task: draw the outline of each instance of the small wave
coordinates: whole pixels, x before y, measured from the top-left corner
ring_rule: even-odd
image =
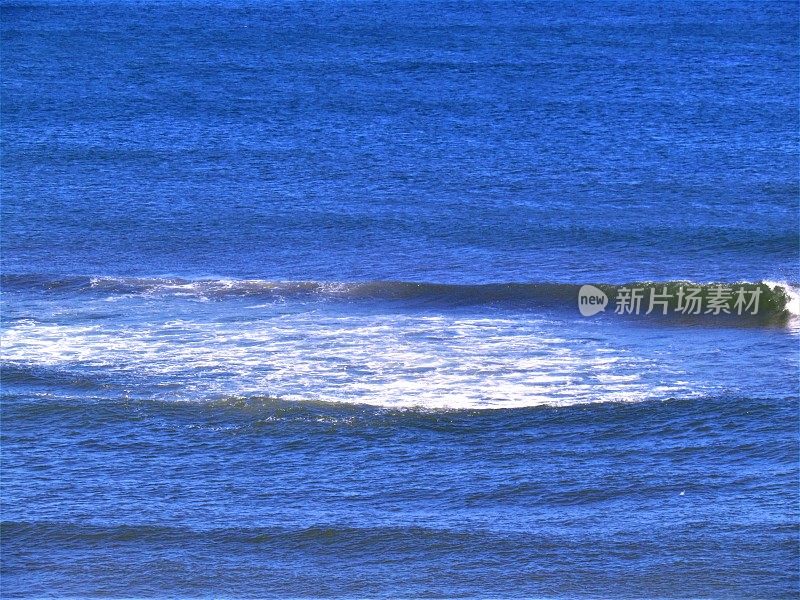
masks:
[[[381,301],[452,307],[480,305],[511,305],[527,307],[561,307],[575,310],[580,284],[550,282],[463,284],[393,281],[338,282],[328,281],[275,281],[259,279],[204,279],[79,276],[51,277],[39,275],[5,274],[0,281],[5,290],[24,290],[68,294],[106,294],[114,296],[137,296],[157,298],[186,298],[204,300],[222,300],[228,298],[253,298],[267,301],[302,300]],[[764,281],[760,282],[698,283],[687,281],[645,281],[622,284],[592,283],[611,298],[623,287],[665,290],[673,297],[670,307],[674,308],[676,294],[682,287],[699,289],[701,298],[707,299],[718,287],[736,288],[744,285],[749,291],[760,289],[759,317],[774,320],[800,315],[800,286],[787,282]],[[696,316],[703,319],[706,313]]]
[[[98,525],[51,521],[38,522],[5,520],[0,523],[0,531],[9,544],[32,545],[55,543],[68,547],[75,547],[102,542],[156,544],[160,546],[196,542],[226,544],[257,544],[285,549],[287,545],[303,548],[313,545],[351,549],[366,547],[388,548],[398,544],[413,543],[441,544],[443,540],[450,540],[455,545],[492,536],[490,532],[481,531],[475,532],[432,528],[412,525],[404,526],[381,526],[359,527],[339,525],[312,525],[297,528],[273,526],[255,527],[228,527],[208,529],[199,529],[187,526],[174,526],[159,524],[124,524]]]

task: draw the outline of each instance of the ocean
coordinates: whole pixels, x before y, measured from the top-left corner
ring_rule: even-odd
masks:
[[[5,598],[796,598],[800,596],[799,179],[800,3],[776,1],[289,0],[1,1],[0,5],[2,325],[0,449],[0,593]]]

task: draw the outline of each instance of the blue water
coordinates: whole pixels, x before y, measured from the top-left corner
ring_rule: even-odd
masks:
[[[1,0],[2,369],[0,587],[3,597],[498,597],[775,598],[800,596],[800,456],[797,363],[800,334],[798,181],[800,14],[798,2],[532,2],[512,1],[15,2]],[[631,282],[660,286],[756,285],[764,292],[759,315],[617,315],[612,308],[585,318],[577,307],[579,285],[617,286]]]

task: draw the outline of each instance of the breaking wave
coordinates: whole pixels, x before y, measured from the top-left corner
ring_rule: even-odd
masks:
[[[70,276],[66,277],[51,277],[39,275],[7,274],[0,279],[4,290],[36,290],[49,293],[72,294],[105,294],[162,298],[175,297],[192,298],[209,301],[244,297],[270,301],[299,300],[380,301],[424,304],[445,307],[498,304],[531,307],[575,307],[581,285],[551,282],[462,284],[392,281],[337,282],[319,281],[275,281],[259,279],[208,279]],[[618,284],[588,282],[612,298],[624,287],[651,288],[675,296],[681,288],[698,288],[700,297],[707,298],[721,286],[730,289],[760,290],[759,315],[773,320],[800,315],[800,284],[768,281],[756,282],[701,283],[686,281],[644,282]]]

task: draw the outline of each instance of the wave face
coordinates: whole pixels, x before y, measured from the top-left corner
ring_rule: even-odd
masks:
[[[256,279],[204,279],[70,276],[62,277],[5,274],[0,280],[4,289],[69,294],[192,298],[200,300],[222,300],[228,298],[248,298],[269,301],[301,300],[384,301],[447,307],[494,305],[509,305],[534,308],[541,307],[574,310],[578,302],[581,285],[562,283],[507,283],[459,284],[389,281],[345,282],[298,281],[272,281]],[[620,284],[591,283],[613,301],[623,289],[639,289],[669,295],[668,309],[674,313],[678,305],[678,292],[695,289],[697,297],[706,303],[719,287],[730,291],[743,290],[746,294],[759,293],[759,303],[753,316],[752,310],[741,310],[738,317],[756,316],[763,322],[778,323],[800,315],[800,287],[796,284],[772,282],[698,283],[688,281],[668,281],[664,282],[632,282]],[[726,312],[713,315],[725,317],[735,305],[733,296],[728,302]],[[708,313],[702,311],[696,315],[689,313],[681,316],[704,318]]]

